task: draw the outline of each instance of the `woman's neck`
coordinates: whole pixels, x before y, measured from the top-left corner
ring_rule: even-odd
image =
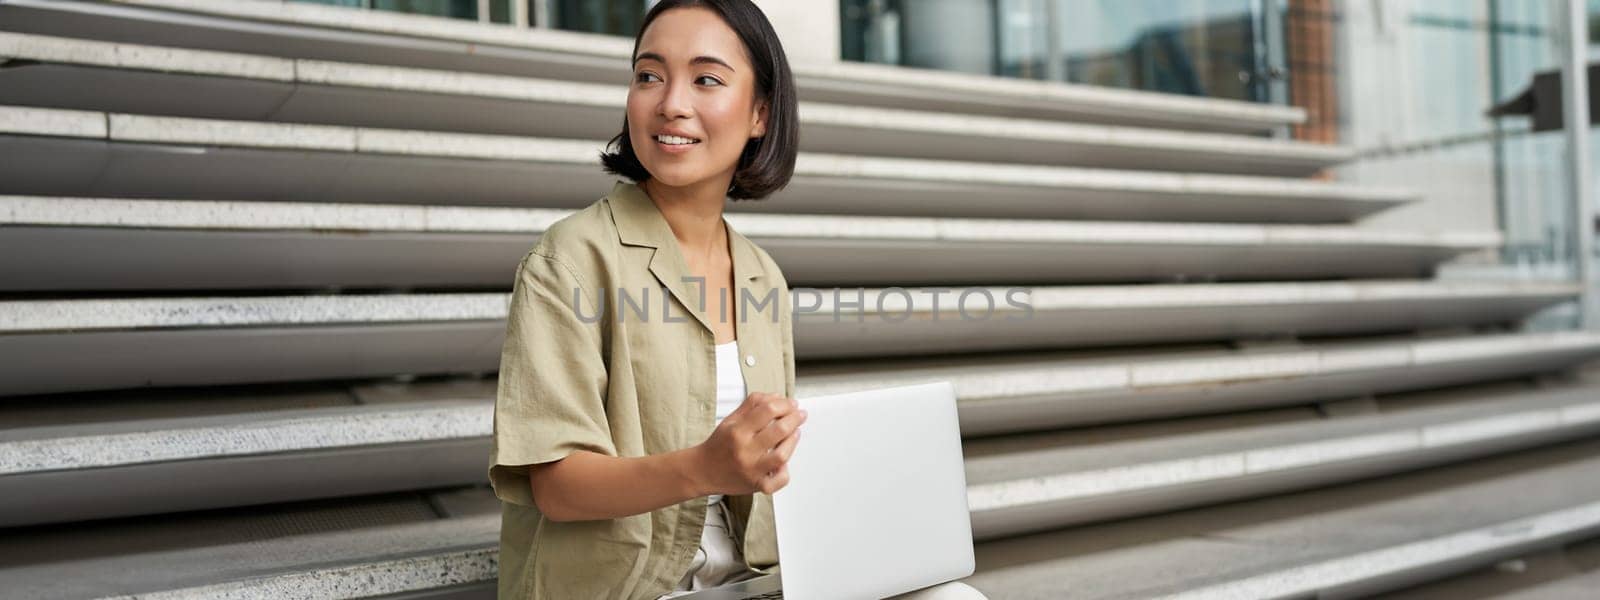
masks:
[[[706,257],[713,254],[718,244],[724,242],[726,233],[722,223],[723,208],[727,184],[709,180],[697,186],[678,188],[663,186],[651,178],[640,185],[662,214],[680,245],[700,257]]]

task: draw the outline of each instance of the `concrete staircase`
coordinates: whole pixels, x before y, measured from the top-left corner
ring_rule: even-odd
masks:
[[[862,305],[835,322],[829,296],[795,325],[801,397],[868,386],[949,379],[958,389],[979,570],[968,582],[995,598],[1486,596],[1491,593],[1556,594],[1593,588],[1600,523],[1600,372],[1600,334],[1525,329],[1523,319],[1577,295],[1569,283],[1435,279],[1438,264],[1500,244],[1497,231],[1378,231],[1353,224],[1416,196],[1304,177],[1351,158],[1349,150],[1271,138],[1264,134],[1305,117],[1298,109],[849,64],[796,67],[803,91],[804,149],[792,187],[768,202],[732,205],[729,222],[774,254],[793,286],[862,288]],[[8,597],[492,597],[500,509],[483,478],[510,269],[546,226],[610,189],[594,158],[621,114],[630,40],[278,2],[0,0],[0,406],[0,576]],[[964,322],[941,286],[986,286],[999,301],[990,320]],[[889,311],[919,310],[930,318],[892,324],[874,316],[882,293]],[[1032,305],[1028,319],[1005,298]]]

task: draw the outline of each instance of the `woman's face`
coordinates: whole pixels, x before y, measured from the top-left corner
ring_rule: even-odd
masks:
[[[740,39],[713,11],[701,8],[678,8],[659,14],[640,38],[628,95],[627,112],[630,141],[639,160],[657,183],[677,188],[715,182],[726,190],[748,139],[765,134],[766,108],[756,102],[754,73]]]

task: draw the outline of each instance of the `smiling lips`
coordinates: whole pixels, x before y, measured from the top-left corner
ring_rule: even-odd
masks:
[[[682,136],[666,134],[658,134],[653,136],[659,148],[668,153],[680,153],[688,151],[701,142],[700,139]]]
[[[655,137],[658,142],[667,144],[680,145],[697,143],[701,140],[683,136],[660,134]]]

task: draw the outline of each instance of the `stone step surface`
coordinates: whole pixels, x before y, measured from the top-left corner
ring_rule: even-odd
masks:
[[[1596,441],[1590,439],[1415,473],[1407,473],[1323,489],[979,543],[977,573],[964,581],[995,598],[1054,598],[1068,585],[1074,595],[1091,598],[1171,597],[1182,598],[1289,597],[1320,593],[1345,597],[1396,589],[1594,536],[1600,529]],[[211,512],[24,529],[0,541],[1,571],[15,589],[37,598],[97,597],[156,593],[175,598],[213,597],[224,594],[264,598],[298,589],[322,597],[358,597],[435,589],[461,594],[461,586],[493,582],[497,519],[496,499],[483,487],[458,491],[287,505],[264,510]],[[189,534],[200,527],[213,532],[204,538]]]
[[[0,247],[0,268],[9,273],[0,290],[235,289],[343,287],[504,287],[518,260],[549,226],[571,212],[557,209],[254,202],[176,201],[0,195],[0,224],[10,230]],[[1160,223],[760,214],[728,214],[728,224],[763,247],[783,269],[790,286],[982,285],[1144,282],[1181,280],[1224,281],[1427,276],[1444,260],[1497,246],[1503,238],[1498,232],[1420,232],[1382,231],[1343,226]]]
[[[185,44],[192,48],[290,58],[316,59],[614,84],[627,79],[630,39],[545,29],[528,31],[416,16],[279,2],[124,2],[117,4],[39,0],[10,0],[0,6],[4,31],[78,37],[134,44]],[[1257,134],[1306,121],[1305,110],[1294,107],[1067,84],[861,64],[812,65],[801,62],[791,65],[805,100],[846,104],[1186,130]]]
[[[422,294],[18,300],[0,304],[0,395],[33,394],[149,386],[188,386],[410,375],[493,372],[498,366],[507,300],[505,293]],[[876,312],[878,290],[865,291],[858,306],[841,305],[836,315],[831,297],[796,294],[796,306],[819,308],[795,315],[795,349],[800,360],[904,356],[1281,337],[1393,332],[1508,323],[1577,295],[1571,284],[1337,282],[1321,283],[1036,288],[1008,296],[1019,308],[999,308],[986,314],[979,306],[936,302],[943,292],[927,289],[884,293],[887,313]],[[994,289],[990,297],[1006,300],[1007,289]],[[901,319],[908,309],[926,319]],[[1345,319],[1323,318],[1333,310]]]
[[[26,62],[0,72],[1,103],[158,115],[603,140],[618,134],[617,115],[626,110],[627,86],[468,74],[326,61],[295,61],[247,55],[213,53],[158,46],[121,45],[91,40],[0,33],[0,53]],[[812,102],[800,103],[801,150],[813,152],[969,161],[1295,176],[1307,174],[1354,157],[1350,150],[1321,144],[1249,137]]]
[[[5,166],[9,192],[61,195],[445,204],[456,203],[577,208],[588,204],[616,178],[598,169],[605,138],[574,139],[183,117],[8,105],[0,107],[0,148],[23,159]],[[809,207],[812,212],[962,216],[1118,216],[1183,221],[1223,220],[1313,222],[1346,221],[1414,199],[1410,194],[1386,189],[1271,177],[1164,172],[801,152],[791,187],[774,195],[772,203]],[[993,208],[968,207],[974,194],[993,200]],[[1162,217],[1148,207],[1175,208],[1176,217]],[[1183,153],[1222,156],[1197,147]],[[766,206],[765,202],[734,202],[733,206]],[[839,193],[860,194],[853,199],[829,198]],[[1213,209],[1201,205],[1209,200],[1220,204]],[[541,190],[532,200],[526,189]],[[1113,200],[1133,203],[1118,208]],[[300,181],[283,181],[287,173]]]
[[[1056,599],[1064,592],[1080,598],[1232,598],[1359,597],[1456,574],[1529,552],[1595,536],[1600,531],[1599,442],[1591,440],[1352,484],[1156,516],[1067,529],[979,544],[977,573],[965,581],[994,598]]]
[[[1331,417],[1304,405],[1256,414],[1099,429],[983,437],[964,430],[967,476],[975,537],[987,539],[1351,480],[1592,435],[1600,429],[1600,381],[1570,382],[1542,389],[1519,385],[1486,385],[1446,394],[1396,394],[1374,398],[1365,414]],[[217,414],[155,418],[116,418],[116,408],[89,413],[100,420],[21,427],[0,434],[0,527],[241,505],[268,498],[283,501],[482,483],[482,463],[492,425],[493,382],[361,387],[345,393],[360,404],[337,403],[313,408],[291,408],[316,402],[304,392],[271,398],[287,407],[271,410],[218,398]],[[77,493],[90,482],[117,487],[120,502],[112,506]],[[982,404],[962,395],[963,419]],[[217,476],[227,472],[251,472],[249,482]],[[815,395],[815,384],[805,383],[798,397]],[[188,403],[210,401],[201,393],[190,393]],[[124,403],[126,412],[149,410]],[[853,390],[875,385],[859,381]]]

